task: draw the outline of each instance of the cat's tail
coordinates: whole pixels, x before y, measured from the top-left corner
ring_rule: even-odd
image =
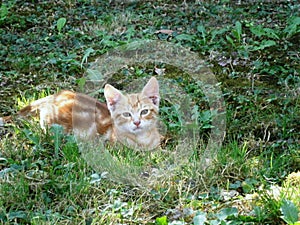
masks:
[[[53,95],[51,95],[37,100],[31,103],[20,110],[18,111],[16,116],[18,117],[37,116],[40,107],[46,104],[51,104],[51,103],[54,99]],[[13,116],[7,116],[3,117],[0,117],[0,126],[5,126],[3,125],[10,122],[13,120]]]
[[[37,100],[31,103],[27,106],[18,111],[17,115],[21,117],[32,116],[37,116],[37,114],[40,108],[45,105],[53,103],[54,99],[54,96],[52,95],[45,97]]]

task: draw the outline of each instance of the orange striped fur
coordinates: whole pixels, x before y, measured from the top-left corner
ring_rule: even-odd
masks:
[[[21,109],[16,115],[20,117],[39,116],[40,120],[40,124],[43,129],[54,124],[58,124],[62,126],[67,133],[73,132],[75,136],[90,140],[95,138],[99,135],[112,142],[117,141],[135,148],[152,149],[158,146],[160,142],[160,135],[158,131],[157,125],[159,106],[159,86],[156,78],[152,77],[148,82],[140,93],[126,95],[112,86],[107,84],[104,89],[104,95],[106,99],[106,104],[99,101],[87,95],[65,90],[53,95],[48,96],[37,100],[33,102],[29,105]],[[0,118],[0,125],[11,120],[12,116]]]

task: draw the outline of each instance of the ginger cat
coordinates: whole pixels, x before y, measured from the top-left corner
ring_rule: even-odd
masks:
[[[87,95],[64,90],[56,94],[52,95],[36,100],[29,105],[21,109],[16,115],[21,117],[32,116],[40,116],[40,124],[43,129],[54,124],[58,124],[62,126],[67,133],[73,132],[75,136],[90,140],[99,135],[112,142],[118,142],[135,148],[152,149],[156,147],[160,144],[160,136],[157,125],[159,109],[159,84],[155,77],[152,77],[144,87],[140,93],[126,95],[117,89],[106,83],[104,90],[104,94],[107,104],[101,102]],[[11,120],[11,116],[0,118],[0,124]]]

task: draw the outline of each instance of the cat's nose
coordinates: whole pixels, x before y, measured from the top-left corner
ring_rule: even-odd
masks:
[[[136,124],[137,128],[140,124],[142,122],[139,120],[133,122],[135,126]]]

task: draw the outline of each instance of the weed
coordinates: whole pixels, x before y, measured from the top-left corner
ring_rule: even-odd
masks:
[[[295,0],[277,3],[257,1],[184,1],[175,3],[171,1],[122,2],[118,1],[65,1],[35,3],[10,0],[2,3],[0,9],[0,106],[1,116],[10,114],[34,100],[52,94],[62,88],[83,90],[88,83],[85,74],[92,78],[104,78],[98,70],[88,69],[95,59],[114,48],[139,40],[158,39],[168,43],[175,43],[187,47],[210,62],[212,70],[220,83],[226,103],[227,128],[225,140],[222,147],[210,157],[214,163],[204,171],[201,157],[211,149],[206,149],[210,132],[215,128],[212,119],[223,107],[210,107],[201,81],[194,80],[180,68],[161,62],[150,64],[126,65],[108,81],[121,88],[134,80],[155,75],[168,81],[162,95],[160,116],[165,138],[162,150],[154,152],[139,152],[120,146],[110,147],[87,145],[88,151],[84,152],[73,136],[62,134],[60,126],[53,126],[43,133],[36,120],[20,121],[0,128],[0,224],[7,224],[228,224],[299,224],[299,187],[295,171],[299,171],[299,72],[299,3]],[[98,86],[93,95],[98,96],[103,90]],[[171,31],[171,35],[156,31],[164,29]],[[192,142],[185,141],[188,135]],[[187,63],[179,62],[178,67]]]
[[[57,29],[60,34],[62,30],[62,29],[65,25],[67,21],[66,18],[62,18],[64,17],[60,18],[59,18],[57,22]]]

